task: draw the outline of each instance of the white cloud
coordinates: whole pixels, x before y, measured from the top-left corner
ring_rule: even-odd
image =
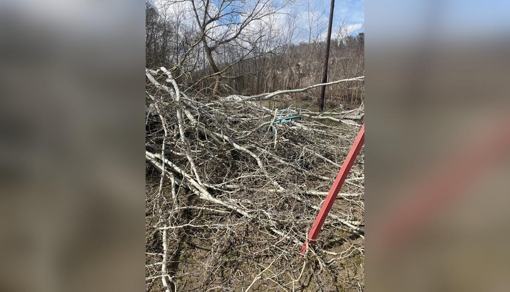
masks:
[[[358,24],[353,24],[347,25],[341,28],[341,30],[343,34],[343,36],[349,35],[354,32],[361,29],[363,26],[363,24],[361,23],[356,23]]]
[[[302,0],[298,0],[282,9],[273,14],[275,7],[263,1],[267,5],[259,5],[260,13],[267,15],[251,23],[245,29],[241,37],[246,40],[255,38],[263,34],[265,40],[282,41],[291,41],[295,43],[313,41],[324,41],[327,31],[329,2],[325,1]],[[180,1],[154,0],[154,4],[158,9],[163,18],[174,21],[178,20],[180,24],[180,28],[196,28],[197,24],[195,18],[192,5],[190,1]],[[345,14],[349,14],[350,9],[341,6],[335,9],[335,20],[333,30],[333,38],[343,35],[349,35],[359,30],[363,27],[362,21],[356,21],[360,23],[346,22],[352,24],[344,25],[340,31],[338,22],[340,18],[344,18],[343,23],[350,17],[344,16],[339,18],[338,13]],[[237,31],[239,25],[231,24],[226,26],[227,21],[212,22],[208,27],[208,35],[214,38],[228,37]],[[249,1],[243,5],[233,2],[228,5],[235,5],[235,10],[239,11],[243,10],[247,12],[254,9],[253,2]],[[218,13],[218,9],[211,0],[210,6],[210,14]],[[241,22],[246,15],[241,14],[240,18],[232,20]],[[247,45],[246,41],[241,45]],[[198,10],[203,10],[200,6]]]
[[[166,0],[155,0],[153,4],[158,11],[161,17],[167,20],[172,20],[183,19],[186,21],[194,22],[194,16],[191,2],[187,1],[177,1],[173,2]]]

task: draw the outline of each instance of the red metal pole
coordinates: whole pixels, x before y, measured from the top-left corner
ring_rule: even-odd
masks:
[[[331,209],[340,190],[352,166],[364,143],[364,124],[363,124],[339,172],[317,217],[308,235],[308,242],[305,241],[303,245],[300,253],[303,255],[306,251],[308,246],[307,243],[311,245],[316,240],[319,233],[326,219],[328,214]]]

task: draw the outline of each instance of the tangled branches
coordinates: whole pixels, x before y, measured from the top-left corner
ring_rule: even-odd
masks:
[[[359,157],[329,217],[317,242],[304,258],[299,255],[299,249],[340,167],[359,128],[346,122],[344,117],[352,112],[339,113],[335,116],[327,116],[305,111],[300,122],[272,125],[278,113],[244,97],[231,96],[222,100],[212,101],[195,97],[191,98],[181,91],[167,70],[162,68],[156,71],[147,69],[146,125],[147,197],[146,203],[147,257],[147,290],[185,291],[314,290],[319,288],[326,291],[348,289],[361,290],[363,285],[363,236],[356,231],[364,224],[363,183],[363,152]]]

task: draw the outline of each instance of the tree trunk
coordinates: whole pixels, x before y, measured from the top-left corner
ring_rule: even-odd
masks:
[[[218,73],[219,71],[219,70],[212,56],[212,51],[208,45],[205,39],[205,37],[203,42],[204,44],[204,49],[206,56],[207,59],[211,68],[213,71],[213,73]]]
[[[329,60],[329,55],[331,39],[332,27],[333,18],[334,6],[335,0],[331,0],[330,13],[329,17],[328,32],[326,46],[326,50],[324,63],[324,67],[322,83],[326,83],[327,81],[327,76]],[[324,108],[324,104],[326,87],[322,87],[321,91],[321,95],[319,101],[319,112],[323,112]]]
[[[204,37],[203,44],[204,42],[204,49],[206,57],[213,72],[213,73],[217,73],[220,71],[219,70],[214,60],[212,55],[212,51],[210,47],[208,46],[207,42]],[[215,79],[215,83],[212,94],[213,96],[216,95],[217,92],[219,87],[220,79],[220,75],[217,75]]]

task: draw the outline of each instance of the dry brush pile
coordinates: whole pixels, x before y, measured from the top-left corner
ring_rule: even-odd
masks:
[[[326,115],[302,111],[302,121],[272,125],[279,112],[263,107],[252,100],[274,97],[280,93],[252,97],[232,96],[218,100],[189,96],[179,88],[166,68],[146,71],[146,159],[147,163],[146,214],[146,291],[354,291],[363,289],[364,236],[359,232],[364,223],[363,150],[359,155],[317,241],[304,257],[299,255],[300,248],[359,129],[358,125],[345,118],[359,119],[363,109]]]

